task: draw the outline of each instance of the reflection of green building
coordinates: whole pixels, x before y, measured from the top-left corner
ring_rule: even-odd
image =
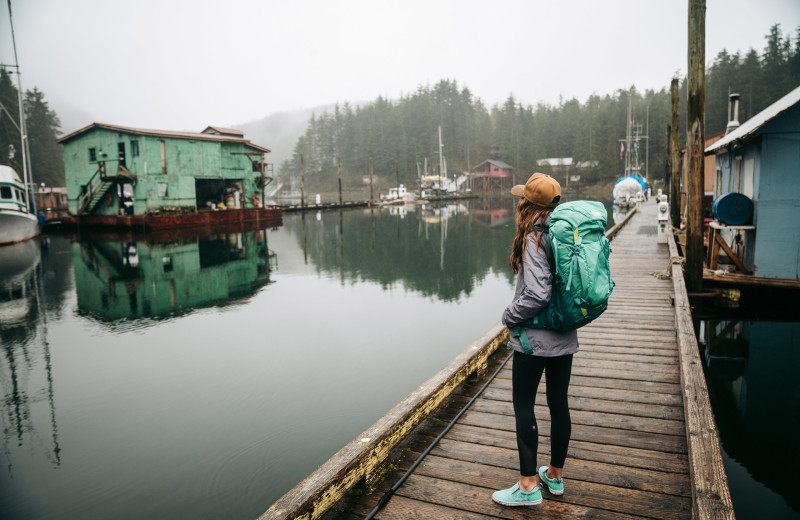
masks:
[[[223,303],[232,299],[250,296],[270,281],[270,262],[274,262],[274,253],[269,252],[266,241],[266,230],[252,232],[240,232],[214,235],[200,238],[194,237],[161,243],[129,242],[75,242],[73,246],[74,269],[79,312],[110,321],[128,318],[165,316]]]

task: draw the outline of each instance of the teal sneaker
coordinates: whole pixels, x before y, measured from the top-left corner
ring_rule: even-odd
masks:
[[[494,492],[491,498],[496,502],[505,506],[531,506],[540,504],[542,501],[542,494],[538,484],[531,492],[525,492],[520,489],[519,482],[510,488]]]
[[[547,477],[548,466],[543,466],[538,469],[538,474],[542,482],[547,488],[550,493],[554,495],[563,495],[564,491],[564,486],[562,478],[552,479]]]

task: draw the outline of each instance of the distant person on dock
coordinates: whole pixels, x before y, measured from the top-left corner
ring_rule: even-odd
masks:
[[[565,332],[544,328],[533,329],[521,327],[523,323],[532,319],[548,304],[553,290],[553,276],[548,259],[552,255],[546,235],[551,213],[562,197],[559,182],[547,175],[535,172],[524,185],[513,186],[511,193],[520,198],[516,214],[517,229],[509,262],[517,277],[514,299],[503,313],[502,322],[512,331],[508,345],[513,351],[512,392],[520,466],[519,482],[510,488],[495,492],[492,497],[495,502],[508,506],[527,506],[541,503],[543,487],[556,496],[564,493],[562,470],[565,462],[571,433],[571,423],[567,397],[573,355],[579,348],[576,330]],[[546,392],[551,421],[550,435],[551,441],[550,465],[537,468],[538,430],[534,410],[536,394],[543,372],[546,372]],[[515,331],[527,335],[529,346],[526,350]]]

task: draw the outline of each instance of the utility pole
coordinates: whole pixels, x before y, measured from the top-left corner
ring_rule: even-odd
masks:
[[[370,182],[369,180],[370,192],[370,206],[372,206],[373,200],[373,162],[371,156],[369,159],[369,176]]]
[[[681,218],[680,213],[681,202],[680,201],[679,150],[679,81],[677,77],[672,79],[671,86],[672,110],[672,122],[670,128],[669,156],[670,170],[670,192],[669,200],[670,204],[672,225],[674,229],[679,230]]]
[[[689,193],[687,225],[686,278],[688,292],[698,292],[702,291],[703,253],[703,222],[702,207],[704,191],[704,154],[705,78],[705,24],[706,4],[705,0],[689,0],[688,39],[688,58],[687,149],[689,169]]]

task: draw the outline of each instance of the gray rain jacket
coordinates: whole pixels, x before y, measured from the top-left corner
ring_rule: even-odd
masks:
[[[524,354],[522,346],[512,329],[522,323],[531,319],[543,309],[550,300],[553,286],[553,276],[547,259],[551,254],[549,241],[543,236],[541,247],[538,251],[534,233],[526,236],[527,242],[516,284],[514,299],[505,310],[502,317],[502,323],[510,329],[509,348]],[[550,329],[531,329],[525,328],[534,356],[552,357],[576,353],[579,349],[576,330],[564,332]],[[546,225],[550,223],[548,218]]]

